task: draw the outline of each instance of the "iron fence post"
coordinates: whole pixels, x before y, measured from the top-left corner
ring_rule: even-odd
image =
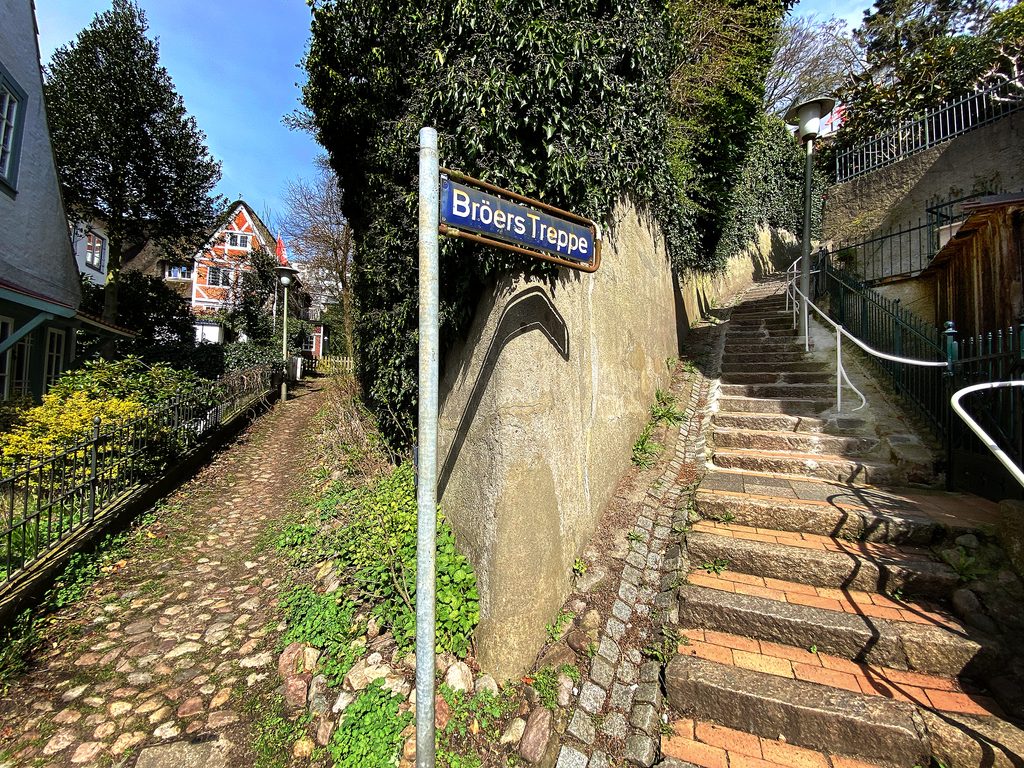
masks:
[[[90,454],[90,477],[89,500],[89,519],[91,523],[94,520],[96,508],[98,453],[98,446],[101,420],[99,416],[96,416],[93,421],[93,427]]]
[[[956,332],[954,322],[950,320],[945,322],[945,330],[947,367],[945,372],[946,390],[946,400],[948,401],[955,387],[955,364],[957,357],[957,343],[955,339]],[[952,417],[952,405],[943,409],[944,433],[947,454],[946,483],[947,490],[951,491],[955,488],[954,475],[954,437],[953,433],[956,428],[955,421]]]

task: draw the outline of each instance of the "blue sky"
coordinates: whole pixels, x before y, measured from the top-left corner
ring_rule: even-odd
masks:
[[[188,109],[206,134],[211,153],[222,162],[222,178],[216,190],[231,200],[242,196],[260,215],[284,213],[283,194],[290,179],[313,176],[313,160],[321,149],[308,134],[290,130],[282,124],[282,117],[298,107],[299,86],[305,75],[296,65],[302,60],[309,34],[309,10],[303,0],[140,0],[150,26],[149,36],[159,38],[161,61],[170,74]],[[35,0],[43,63],[47,63],[54,49],[71,41],[98,13],[110,8],[110,0]]]
[[[802,0],[793,8],[792,13],[800,15],[816,15],[819,19],[824,20],[833,17],[846,20],[849,29],[857,28],[862,20],[864,10],[871,6],[871,0]]]

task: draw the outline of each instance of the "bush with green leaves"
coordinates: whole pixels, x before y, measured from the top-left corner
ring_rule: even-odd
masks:
[[[166,363],[149,364],[137,357],[129,356],[116,361],[98,360],[85,362],[83,366],[64,372],[47,393],[61,400],[77,393],[82,393],[92,400],[116,399],[131,400],[148,407],[159,406],[175,398],[193,394],[209,381],[188,370],[178,370]]]
[[[347,506],[345,515],[349,521],[337,534],[338,556],[351,572],[351,579],[358,597],[371,606],[371,612],[391,630],[400,649],[411,650],[415,640],[415,600],[417,507],[412,466],[406,462],[381,479],[370,489],[343,495],[339,501]],[[440,514],[437,531],[436,573],[436,647],[439,652],[451,652],[461,657],[468,653],[471,637],[479,619],[479,599],[475,575],[468,559],[456,550],[453,532]]]
[[[359,633],[360,627],[354,623],[355,605],[340,593],[318,593],[306,584],[292,588],[281,595],[279,603],[287,627],[280,640],[283,645],[293,642],[301,642],[320,649],[323,655],[319,663],[319,669],[333,686],[340,684],[358,656],[360,650],[352,648],[351,642]]]
[[[232,342],[224,346],[224,369],[228,372],[258,367],[268,366],[279,368],[283,367],[281,346],[268,343],[245,342]]]
[[[381,680],[375,680],[347,708],[327,747],[336,768],[388,768],[397,763],[398,752],[403,742],[401,733],[412,720],[412,714],[398,712],[402,699],[385,689]]]

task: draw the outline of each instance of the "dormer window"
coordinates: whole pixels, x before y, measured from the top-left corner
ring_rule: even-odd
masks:
[[[164,275],[166,279],[187,280],[192,279],[192,266],[184,266],[165,264],[165,273]]]
[[[0,187],[5,187],[12,193],[16,190],[24,116],[24,108],[26,94],[0,64],[0,183]]]

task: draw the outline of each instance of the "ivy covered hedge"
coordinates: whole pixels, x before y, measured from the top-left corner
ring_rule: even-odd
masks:
[[[441,163],[602,221],[624,195],[652,216],[661,229],[675,270],[712,271],[721,264],[716,246],[720,228],[722,189],[730,186],[745,153],[748,124],[760,102],[746,95],[759,93],[770,53],[766,51],[784,7],[780,0],[714,0],[722,14],[747,13],[753,49],[732,57],[725,90],[714,86],[701,96],[729,108],[685,111],[672,87],[682,67],[697,70],[707,65],[690,55],[701,30],[690,24],[683,2],[584,0],[312,0],[312,37],[306,61],[305,115],[298,119],[328,150],[345,195],[344,210],[355,234],[353,287],[356,299],[359,372],[369,405],[380,416],[382,429],[393,444],[412,439],[416,382],[416,216],[417,130],[431,124],[440,132]],[[507,272],[551,277],[555,269],[536,261],[461,242],[444,241],[441,254],[442,339],[450,345],[466,329],[486,281]],[[718,53],[728,57],[733,46],[726,39]]]

